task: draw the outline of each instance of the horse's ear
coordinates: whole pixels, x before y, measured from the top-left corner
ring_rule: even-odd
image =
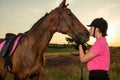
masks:
[[[63,0],[61,4],[60,3],[59,8],[63,8],[66,7],[65,3],[66,5],[66,0]]]

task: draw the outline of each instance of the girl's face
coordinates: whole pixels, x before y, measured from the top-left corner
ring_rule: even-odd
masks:
[[[90,36],[93,36],[94,34],[94,27],[90,27],[89,32],[90,32]]]

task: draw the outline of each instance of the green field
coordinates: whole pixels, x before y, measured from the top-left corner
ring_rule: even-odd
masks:
[[[48,54],[46,50],[46,55],[48,58],[46,59],[48,59],[46,64],[45,67],[46,75],[47,77],[43,80],[80,80],[80,74],[81,76],[80,72],[81,74],[80,69],[81,71],[80,67],[80,63],[79,58],[78,56],[74,56],[70,54],[70,52],[74,53],[78,53],[78,51],[76,50],[73,49],[75,48],[65,48],[67,49],[63,48],[65,49],[46,49],[49,50],[53,51],[52,53],[48,52]],[[110,69],[108,73],[111,80],[119,80],[120,78],[120,47],[110,47],[111,60],[111,64]],[[84,63],[84,80],[88,80],[88,76],[89,72],[86,67],[86,63]],[[49,59],[48,55],[49,57],[50,55],[55,57],[51,58],[53,59]]]
[[[39,79],[40,80],[80,80],[81,72],[80,63],[78,55],[77,56],[78,51],[71,47],[67,48],[47,48],[46,53],[45,51],[46,62],[45,60],[44,70],[44,74],[41,75]],[[110,69],[108,73],[109,73],[110,80],[119,80],[120,78],[120,47],[110,47],[111,55],[111,65]],[[84,64],[83,67],[84,65],[83,71],[84,69],[83,77],[84,75],[84,80],[88,80],[88,76],[89,72],[86,67],[86,63],[84,63]],[[8,76],[6,80],[15,80],[10,76]],[[30,80],[29,78],[26,80]]]

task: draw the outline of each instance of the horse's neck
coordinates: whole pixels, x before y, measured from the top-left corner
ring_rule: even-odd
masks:
[[[34,28],[30,30],[27,34],[29,40],[26,41],[29,41],[29,46],[30,44],[32,48],[33,46],[34,50],[34,51],[41,50],[40,52],[44,52],[48,45],[52,37],[55,32],[52,32],[51,28],[57,24],[52,25],[54,24],[51,25],[51,22],[49,18],[43,21],[43,22],[39,24],[39,21],[37,24]]]
[[[38,48],[38,51],[40,49],[44,51],[47,47],[47,46],[49,43],[53,35],[54,34],[48,31],[47,33],[47,31],[42,33],[44,34],[42,35],[38,38],[36,38],[35,43],[32,45],[37,48]],[[34,39],[35,39],[35,38],[34,37]]]

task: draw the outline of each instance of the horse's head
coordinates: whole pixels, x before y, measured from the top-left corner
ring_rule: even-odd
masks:
[[[76,17],[71,11],[72,10],[68,9],[66,3],[65,5],[66,1],[67,0],[63,0],[63,1],[60,5],[59,7],[52,11],[55,11],[57,13],[55,15],[57,16],[56,20],[57,18],[56,31],[58,32],[62,32],[60,33],[66,34],[72,37],[73,39],[78,40],[79,40],[83,43],[89,40],[89,33],[87,29],[85,27]]]

